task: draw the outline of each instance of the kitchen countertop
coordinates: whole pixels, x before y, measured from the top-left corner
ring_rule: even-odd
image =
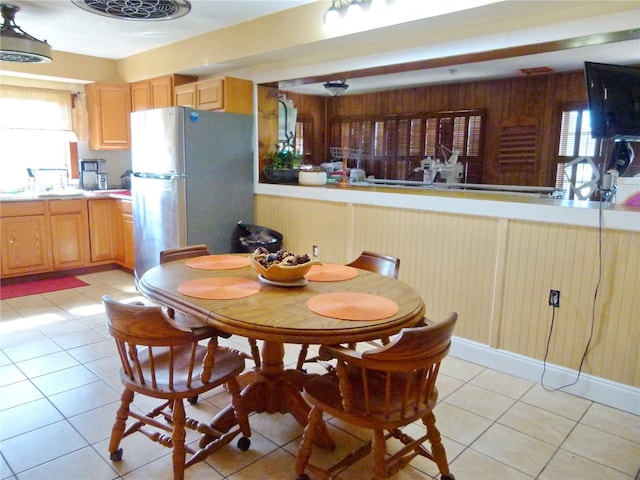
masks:
[[[467,215],[475,215],[507,219],[581,226],[592,228],[604,228],[636,232],[640,232],[640,208],[623,206],[612,203],[544,198],[532,195],[511,194],[504,192],[469,191],[387,186],[352,186],[341,188],[334,185],[320,186],[307,186],[258,183],[253,191],[258,195],[267,195],[323,201],[401,208]]]
[[[90,199],[95,198],[117,198],[125,200],[131,200],[131,192],[128,190],[120,189],[98,190],[90,191],[71,188],[66,189],[56,190],[45,192],[36,192],[28,191],[13,193],[0,193],[0,202],[32,201],[39,200],[73,199],[84,198]]]

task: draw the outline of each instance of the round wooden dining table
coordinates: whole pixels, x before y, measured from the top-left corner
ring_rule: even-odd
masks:
[[[336,281],[309,281],[303,286],[278,286],[265,283],[248,263],[223,269],[192,268],[187,260],[178,260],[156,266],[145,272],[138,284],[138,289],[152,300],[192,316],[196,319],[223,332],[263,341],[260,366],[244,372],[240,381],[245,386],[242,392],[243,406],[250,412],[289,413],[302,425],[306,425],[309,407],[301,395],[302,386],[310,375],[303,371],[284,368],[284,344],[312,344],[327,345],[367,341],[392,335],[421,321],[424,316],[425,306],[419,294],[410,286],[398,280],[358,268],[355,277]],[[347,298],[351,295],[371,300],[367,306],[374,311],[372,317],[386,317],[370,319],[355,315],[356,319],[333,318],[331,311],[320,313],[325,298],[329,300],[336,296]],[[210,282],[239,282],[251,289],[238,298],[201,298],[209,295],[184,289],[186,287]],[[228,431],[236,420],[230,406],[213,418],[212,427],[219,431]],[[328,434],[319,446],[332,450],[334,444]],[[390,303],[396,307],[378,314],[378,300],[382,308],[388,308]],[[355,317],[347,312],[346,317]]]

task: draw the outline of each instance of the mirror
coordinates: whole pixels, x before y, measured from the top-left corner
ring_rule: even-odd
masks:
[[[585,60],[607,63],[629,64],[637,61],[631,53],[640,49],[638,30],[610,33],[606,35],[589,35],[560,42],[556,41],[403,64],[280,81],[270,85],[295,100],[300,120],[311,118],[312,122],[304,125],[305,133],[313,130],[312,152],[304,158],[315,166],[330,159],[330,148],[335,146],[336,118],[397,116],[398,120],[409,114],[483,109],[487,112],[482,129],[482,153],[471,171],[471,181],[479,184],[552,186],[556,183],[557,145],[561,107],[565,103],[587,104],[583,68]],[[535,118],[537,137],[534,159],[521,164],[499,160],[501,145],[501,124],[526,113]],[[407,176],[424,158],[417,158],[404,167],[390,168],[394,158],[371,158],[371,148],[364,148],[365,164],[379,163],[374,169],[376,178],[394,178],[407,181]],[[349,88],[347,93],[339,97],[330,97],[322,85],[325,81],[346,78]],[[359,148],[363,145],[345,145],[350,148]],[[397,130],[396,136],[407,135]],[[450,150],[454,145],[443,143]],[[318,137],[323,140],[318,148]]]

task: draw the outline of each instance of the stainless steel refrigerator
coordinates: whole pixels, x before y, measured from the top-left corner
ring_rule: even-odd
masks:
[[[132,168],[131,185],[133,204],[135,268],[136,283],[148,269],[158,264],[160,250],[205,243],[212,253],[226,253],[230,251],[232,232],[239,221],[253,222],[253,119],[251,115],[205,111],[184,107],[172,107],[131,113],[132,149]]]

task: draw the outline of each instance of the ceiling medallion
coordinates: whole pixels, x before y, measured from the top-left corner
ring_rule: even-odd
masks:
[[[156,21],[176,19],[186,15],[190,12],[191,8],[190,2],[186,0],[70,0],[77,6],[89,12],[103,16],[120,19],[144,21]]]

